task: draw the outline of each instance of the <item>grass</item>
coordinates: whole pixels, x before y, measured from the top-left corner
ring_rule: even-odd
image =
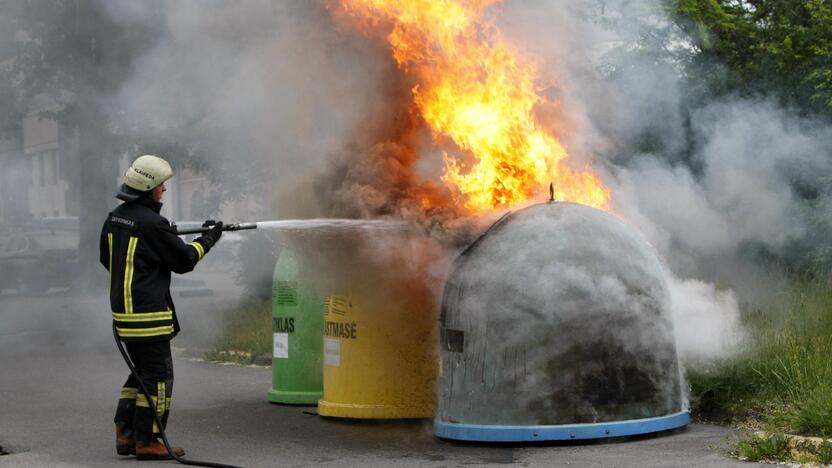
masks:
[[[729,422],[748,422],[770,430],[821,436],[832,434],[832,333],[832,288],[822,282],[796,281],[763,307],[745,311],[744,319],[747,336],[741,353],[729,359],[689,369],[688,376],[692,389],[695,411],[702,419]]]
[[[781,433],[758,433],[748,436],[737,443],[735,455],[742,460],[761,462],[796,462],[802,465],[815,465],[820,464],[826,466],[832,463],[832,442],[828,439],[807,438]]]
[[[257,355],[272,354],[272,316],[270,299],[249,304],[229,314],[225,325],[223,334],[218,340],[214,347],[205,354],[206,359],[214,361],[228,361],[243,364],[251,364]]]
[[[817,453],[818,462],[825,465],[829,465],[832,464],[832,442],[826,439],[818,446]]]
[[[787,438],[783,433],[769,435],[765,437],[752,437],[739,442],[737,448],[737,454],[740,459],[757,462],[760,461],[785,461],[792,458]]]

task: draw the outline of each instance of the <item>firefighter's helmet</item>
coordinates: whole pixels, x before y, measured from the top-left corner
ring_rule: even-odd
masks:
[[[123,177],[123,182],[126,186],[138,191],[143,192],[151,190],[165,182],[173,176],[173,172],[169,163],[162,158],[152,155],[142,155],[135,160]]]

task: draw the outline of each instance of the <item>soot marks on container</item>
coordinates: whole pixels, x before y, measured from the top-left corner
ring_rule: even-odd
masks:
[[[676,412],[682,406],[679,385],[664,387],[667,382],[678,382],[670,376],[657,379],[653,374],[666,367],[675,368],[672,362],[662,362],[649,355],[630,351],[622,347],[610,348],[603,341],[593,340],[578,344],[551,359],[537,378],[537,384],[543,393],[528,401],[527,410],[529,414],[537,415],[536,424],[547,425],[608,422],[613,421],[654,417]]]
[[[441,335],[441,341],[445,350],[451,352],[455,352],[459,353],[463,352],[464,346],[464,331],[458,330],[448,329],[444,327],[440,328]]]
[[[488,427],[559,426],[575,424],[615,423],[667,417],[684,424],[681,382],[664,270],[653,249],[631,227],[605,212],[569,203],[538,205],[510,214],[462,253],[446,283],[442,305],[442,367],[440,404],[437,418],[438,436],[459,440],[452,425],[458,425],[460,437],[485,437],[461,440],[509,441],[522,437],[532,441],[559,440],[561,429],[548,430],[546,439],[532,437],[530,430],[501,439]],[[587,437],[603,437],[604,430]],[[665,427],[662,421],[651,427]]]

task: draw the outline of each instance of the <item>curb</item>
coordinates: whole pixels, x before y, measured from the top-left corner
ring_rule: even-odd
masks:
[[[272,358],[271,354],[265,354],[253,355],[249,352],[234,350],[226,350],[215,352],[219,359],[206,360],[204,355],[211,350],[205,349],[186,349],[181,353],[181,357],[201,360],[222,364],[239,364],[241,360],[250,362],[250,365],[264,367],[271,367],[272,363]]]
[[[261,354],[263,355],[258,355],[254,357],[252,362],[254,365],[258,365],[271,367],[273,357],[269,354]]]
[[[827,438],[795,435],[791,434],[781,434],[785,437],[789,451],[794,460],[801,462],[810,461],[817,462],[819,456],[822,450],[829,452],[832,451],[832,440]],[[755,431],[754,437],[765,440],[777,434],[765,431]]]

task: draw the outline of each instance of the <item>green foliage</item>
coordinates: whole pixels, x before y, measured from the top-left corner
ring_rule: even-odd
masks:
[[[788,441],[784,434],[780,433],[776,433],[765,437],[753,437],[740,441],[737,447],[737,451],[740,458],[750,461],[785,461],[791,458]]]
[[[827,0],[812,0],[797,2],[786,0],[760,0],[741,2],[730,0],[668,0],[668,9],[678,26],[687,34],[695,48],[695,57],[688,70],[692,80],[711,78],[710,90],[718,95],[727,92],[739,92],[743,94],[776,95],[787,104],[802,109],[829,115],[832,108],[832,69],[829,62],[832,57],[832,3]],[[713,70],[713,64],[725,64],[727,73],[718,81],[712,80],[713,76],[703,76]]]
[[[825,438],[817,448],[817,461],[822,464],[827,465],[832,464],[832,442]]]
[[[205,354],[206,359],[216,361],[230,361],[249,365],[257,355],[271,354],[273,345],[271,331],[271,300],[265,300],[251,303],[236,311],[229,313],[226,324],[223,328],[224,332],[212,349]]]
[[[745,437],[737,443],[735,453],[740,459],[759,462],[794,462],[804,465],[813,465],[817,464],[828,465],[832,462],[832,442],[824,437],[819,441],[815,439],[789,435],[779,432],[772,433],[758,433]]]
[[[807,252],[803,262],[803,270],[811,272],[819,277],[828,277],[832,272],[832,179],[825,178],[820,181],[825,187],[826,192],[815,200],[808,202],[804,205],[804,217],[808,220],[806,242],[808,246],[802,251]]]
[[[829,358],[832,352],[832,288],[822,281],[796,281],[793,285],[771,298],[764,308],[747,312],[744,317],[747,333],[744,351],[736,357],[691,370],[688,375],[692,388],[696,411],[705,418],[732,420],[760,417],[770,425],[802,433],[819,435],[832,434],[832,362]]]
[[[807,389],[805,395],[797,402],[793,411],[788,420],[792,426],[805,433],[818,434],[829,433],[832,428],[832,382],[819,382],[818,384]]]

